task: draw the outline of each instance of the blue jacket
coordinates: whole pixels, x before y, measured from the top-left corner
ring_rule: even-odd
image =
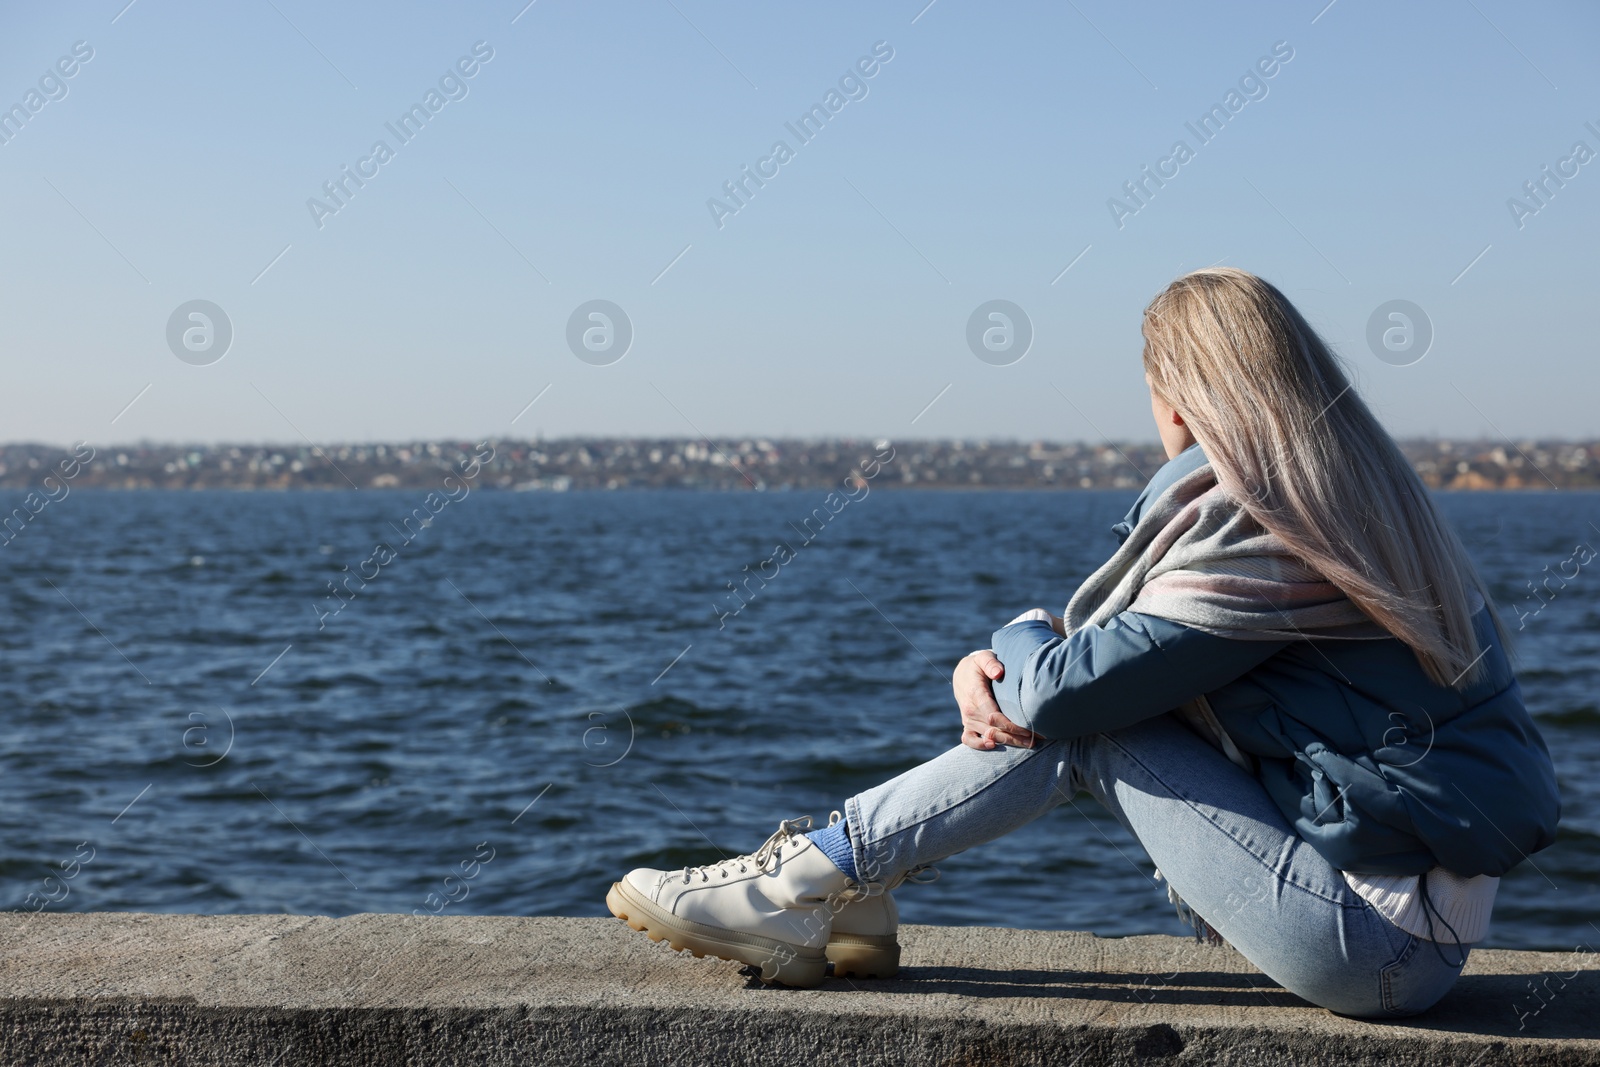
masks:
[[[992,646],[1006,669],[994,692],[1006,716],[1053,740],[1109,731],[1164,713],[1202,693],[1239,749],[1255,758],[1258,778],[1295,830],[1337,869],[1368,874],[1417,875],[1437,865],[1461,875],[1500,875],[1553,841],[1560,807],[1552,764],[1485,608],[1474,619],[1487,668],[1481,681],[1463,691],[1437,685],[1427,677],[1415,655],[1399,639],[1255,641],[1220,637],[1156,617],[1125,610],[1102,627],[1085,627],[1064,640],[1043,621],[1016,622],[995,632]],[[1159,469],[1113,533],[1125,540],[1145,507],[1174,482],[1208,461],[1195,444]]]

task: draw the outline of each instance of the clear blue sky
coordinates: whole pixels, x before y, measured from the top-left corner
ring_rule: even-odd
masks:
[[[1600,153],[1600,7],[1578,1],[1527,7],[1500,0],[1389,5],[1364,0],[1127,6],[1098,0],[1065,3],[722,4],[705,1],[431,3],[96,1],[14,7],[0,42],[0,105],[23,104],[27,119],[0,149],[5,217],[0,440],[356,440],[585,434],[742,434],[1154,439],[1138,362],[1140,309],[1176,273],[1218,261],[1256,271],[1282,287],[1353,363],[1362,389],[1398,435],[1600,435],[1594,305],[1600,261],[1600,158],[1579,167],[1520,228],[1506,202],[1584,143]],[[1020,305],[1036,331],[1030,352],[1009,367],[980,362],[965,340],[969,314],[996,297]],[[636,336],[620,362],[591,366],[568,350],[567,318],[596,297],[623,307]],[[1393,298],[1420,305],[1436,333],[1425,359],[1398,367],[1368,350],[1368,316]],[[235,333],[223,360],[194,367],[168,350],[167,318],[191,298],[220,305]],[[788,128],[879,43],[894,50],[815,137],[804,145]],[[782,139],[794,154],[720,229],[706,203]],[[319,228],[306,202],[382,139],[394,155]],[[482,40],[494,55],[459,82],[408,144],[387,129]],[[1205,144],[1188,129],[1280,43],[1293,51]],[[1119,227],[1107,202],[1181,140],[1194,155]],[[45,76],[82,40],[94,54],[58,83]]]

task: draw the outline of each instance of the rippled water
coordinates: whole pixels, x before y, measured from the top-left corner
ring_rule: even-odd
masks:
[[[11,724],[0,737],[0,879],[8,906],[25,909],[350,913],[360,911],[602,915],[606,885],[630,866],[695,863],[754,848],[783,816],[817,813],[955,743],[959,725],[947,684],[950,665],[1023,607],[1059,606],[1116,544],[1108,531],[1133,494],[877,492],[846,506],[735,616],[728,590],[821,504],[823,494],[497,494],[481,491],[443,507],[425,530],[403,525],[424,494],[393,491],[259,494],[80,491],[45,508],[0,554],[0,672]],[[1558,949],[1596,942],[1600,864],[1600,558],[1524,621],[1521,678],[1561,774],[1565,814],[1559,842],[1505,878],[1490,944]],[[1085,798],[1000,841],[946,861],[943,880],[899,893],[906,921],[1087,929],[1106,934],[1182,931],[1136,844]],[[1600,495],[1519,493],[1444,495],[1444,504],[1507,604],[1529,595],[1524,583],[1564,570],[1576,544],[1600,545]],[[359,570],[375,577],[334,615],[327,584]],[[368,561],[378,540],[398,546],[395,558]]]

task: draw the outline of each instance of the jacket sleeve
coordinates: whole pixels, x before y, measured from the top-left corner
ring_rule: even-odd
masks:
[[[1000,707],[1010,719],[1049,739],[1062,739],[1118,729],[1168,711],[1201,694],[1212,692],[1241,676],[1291,642],[1220,637],[1157,617],[1125,610],[1102,627],[1084,627],[1064,639],[1044,621],[1017,621],[995,632],[992,645],[1006,672],[993,688]]]

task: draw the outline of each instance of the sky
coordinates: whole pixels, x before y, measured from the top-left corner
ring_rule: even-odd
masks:
[[[1123,5],[1107,1],[724,4],[707,1],[391,3],[99,1],[13,7],[0,50],[0,115],[2,442],[342,442],[587,435],[1155,440],[1139,359],[1141,309],[1179,273],[1219,262],[1256,272],[1280,287],[1347,360],[1362,392],[1396,436],[1595,438],[1600,380],[1593,316],[1600,224],[1600,6],[1570,1],[1528,9],[1504,0]]]

